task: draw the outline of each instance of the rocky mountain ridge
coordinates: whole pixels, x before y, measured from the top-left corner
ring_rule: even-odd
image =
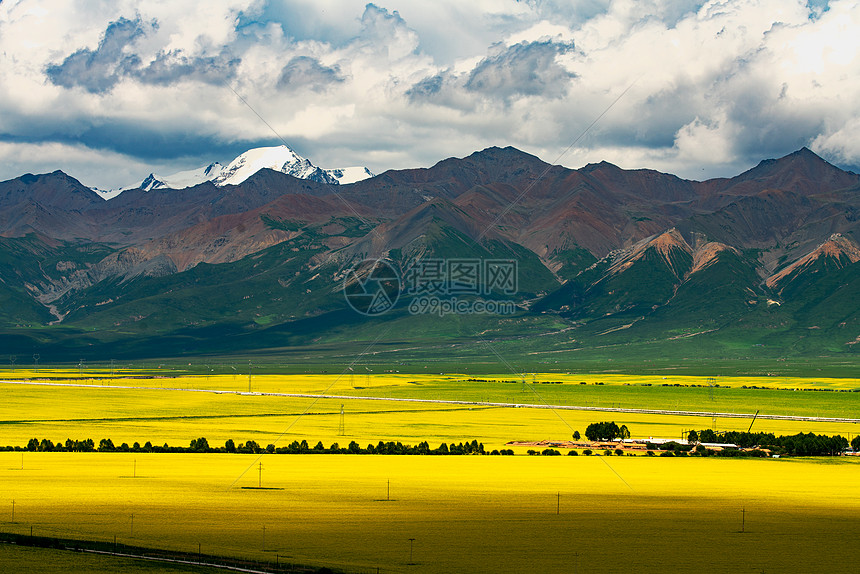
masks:
[[[521,273],[517,302],[527,313],[554,313],[576,325],[620,323],[629,334],[645,323],[671,330],[686,322],[700,326],[739,320],[758,306],[786,305],[799,313],[806,296],[827,307],[828,296],[850,301],[860,264],[860,176],[833,166],[805,148],[780,159],[766,161],[736,177],[696,182],[650,170],[624,170],[603,161],[575,170],[551,165],[513,148],[490,148],[461,159],[446,159],[429,168],[391,171],[342,187],[265,168],[253,171],[237,185],[216,185],[212,180],[181,190],[130,190],[108,202],[63,172],[24,176],[0,184],[0,251],[8,265],[0,268],[0,300],[16,301],[2,318],[9,327],[26,323],[114,326],[131,324],[167,333],[183,324],[214,325],[224,321],[253,325],[263,316],[267,324],[289,324],[298,317],[336,312],[345,306],[339,283],[346,269],[360,259],[385,257],[404,272],[425,258],[515,258]],[[218,312],[203,312],[187,305],[199,297],[199,285],[222,282]],[[840,324],[853,325],[859,318],[856,303],[844,310]],[[698,294],[705,290],[718,302],[696,309]],[[260,308],[242,310],[253,297]],[[244,162],[231,172],[241,176]]]

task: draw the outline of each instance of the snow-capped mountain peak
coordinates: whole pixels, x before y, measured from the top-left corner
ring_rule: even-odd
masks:
[[[351,167],[325,170],[328,174],[337,180],[340,185],[344,185],[357,182],[375,176],[368,168],[359,166]]]
[[[148,191],[155,189],[167,188],[172,189],[182,189],[196,185],[207,181],[211,181],[221,176],[224,168],[220,163],[216,162],[204,167],[178,172],[168,176],[162,177],[155,174],[151,174],[135,187]]]
[[[365,167],[352,167],[333,169],[323,169],[314,165],[307,159],[301,156],[285,145],[281,146],[253,148],[238,156],[225,167],[217,162],[200,168],[178,172],[168,176],[160,176],[152,172],[139,184],[115,190],[92,189],[105,199],[110,199],[127,190],[138,189],[149,191],[156,189],[182,189],[210,181],[218,186],[237,185],[243,182],[261,169],[272,169],[295,177],[334,185],[354,183],[375,175]]]
[[[337,179],[298,154],[284,144],[280,146],[255,148],[247,151],[240,155],[229,164],[215,181],[216,185],[238,185],[260,170],[266,168],[281,172],[302,179],[307,179],[325,183],[335,184],[339,183]]]

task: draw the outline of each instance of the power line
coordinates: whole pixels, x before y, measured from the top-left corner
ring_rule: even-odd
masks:
[[[343,378],[349,368],[354,366],[360,360],[377,344],[379,340],[387,334],[393,326],[391,323],[388,327],[381,331],[379,335],[363,350],[341,374],[318,395],[314,399],[276,438],[273,444],[275,444],[288,433],[317,402],[319,402],[328,391]],[[266,453],[261,453],[230,485],[228,488],[232,488]]]

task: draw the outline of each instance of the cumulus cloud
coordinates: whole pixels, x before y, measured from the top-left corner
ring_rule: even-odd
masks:
[[[23,0],[0,7],[0,179],[16,176],[28,158],[15,146],[48,146],[56,158],[65,151],[102,187],[123,185],[129,166],[141,166],[141,177],[168,164],[184,169],[177,158],[229,161],[235,150],[287,140],[302,154],[327,167],[360,164],[377,171],[426,165],[491,145],[511,145],[573,167],[604,159],[628,168],[652,167],[696,178],[734,174],[760,161],[807,145],[839,164],[860,166],[860,146],[855,142],[860,115],[860,6],[850,1],[757,0],[564,2],[549,0],[410,3],[320,0],[233,0],[157,3],[128,0],[95,4],[80,0]],[[98,154],[106,159],[102,170],[87,168]],[[575,140],[578,146],[565,156],[559,154]],[[61,163],[74,173],[74,160]]]
[[[465,88],[471,91],[480,92],[491,97],[509,98],[518,95],[541,95],[552,98],[562,97],[567,93],[568,81],[573,75],[556,62],[557,55],[573,49],[572,45],[547,42],[524,42],[508,47],[482,60],[471,72],[465,84]]]
[[[432,76],[426,77],[417,82],[406,91],[406,95],[413,100],[427,99],[440,93],[444,82],[444,78],[442,74],[437,74]]]
[[[92,92],[104,92],[113,87],[121,77],[139,68],[141,64],[139,56],[128,50],[138,38],[144,36],[146,32],[139,18],[132,20],[122,18],[108,25],[98,46],[95,50],[83,48],[76,51],[64,59],[62,63],[49,65],[45,71],[49,80],[56,85],[68,88],[78,86]],[[156,23],[150,23],[147,27],[155,27]]]
[[[337,67],[331,67],[321,64],[319,60],[306,56],[297,56],[285,65],[278,81],[278,86],[294,89],[310,89],[317,92],[324,91],[328,85],[345,81]]]
[[[96,50],[81,48],[65,58],[61,63],[48,65],[45,76],[54,84],[65,88],[80,87],[92,93],[103,93],[108,91],[124,78],[136,79],[144,83],[165,85],[180,81],[198,81],[208,83],[219,83],[231,78],[240,60],[223,52],[217,56],[189,57],[180,49],[158,52],[152,60],[145,64],[135,50],[137,41],[158,30],[158,22],[154,20],[145,24],[138,18],[134,20],[120,19],[108,25]]]
[[[176,82],[191,82],[195,81],[212,84],[218,84],[232,79],[235,75],[236,68],[240,62],[239,58],[232,57],[229,53],[222,53],[216,56],[198,57],[190,58],[186,56],[179,50],[168,52],[159,52],[154,60],[146,66],[132,71],[128,76],[136,78],[145,83],[152,84],[168,85]]]

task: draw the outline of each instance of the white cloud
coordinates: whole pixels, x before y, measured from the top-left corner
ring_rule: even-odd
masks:
[[[72,175],[84,185],[100,187],[91,182],[98,181],[107,166],[119,177],[118,181],[133,183],[141,181],[140,173],[149,173],[149,165],[124,155],[107,151],[96,151],[83,146],[50,142],[34,144],[30,143],[13,143],[0,142],[0,163],[17,176],[27,173],[47,173],[60,170]]]
[[[810,9],[802,0],[634,1],[562,2],[554,0],[409,3],[390,1],[241,0],[214,2],[26,0],[0,3],[0,135],[5,163],[0,164],[0,180],[38,169],[52,170],[45,157],[93,186],[110,187],[142,179],[149,171],[198,167],[181,161],[229,160],[233,149],[274,143],[278,138],[230,89],[235,89],[277,132],[313,162],[328,166],[365,164],[375,171],[424,165],[491,145],[513,145],[552,161],[629,85],[636,83],[561,162],[573,166],[604,159],[628,168],[651,167],[698,178],[735,173],[760,161],[808,145],[837,162],[860,166],[860,146],[855,142],[860,113],[859,5],[845,0],[830,1],[828,10]],[[55,150],[27,163],[29,146]],[[101,170],[92,169],[95,157],[103,157]]]

